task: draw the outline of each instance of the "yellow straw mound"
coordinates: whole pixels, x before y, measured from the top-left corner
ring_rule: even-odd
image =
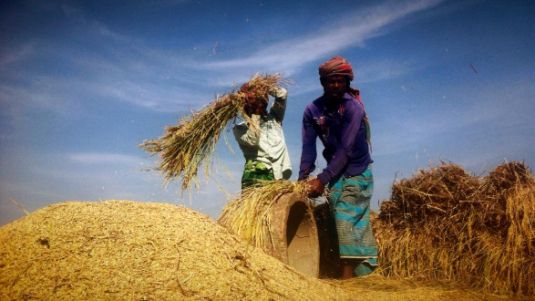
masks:
[[[258,249],[250,247],[209,218],[186,208],[167,204],[124,201],[107,201],[103,202],[66,202],[46,207],[0,228],[0,300],[182,300],[187,299],[232,300],[350,300],[345,290],[315,279],[309,279]]]

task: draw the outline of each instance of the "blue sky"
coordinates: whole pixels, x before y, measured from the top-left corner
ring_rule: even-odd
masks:
[[[162,175],[149,169],[155,166],[157,158],[151,157],[137,146],[144,140],[159,137],[166,125],[176,124],[181,117],[210,103],[216,95],[230,91],[256,73],[280,73],[290,81],[288,106],[284,127],[296,179],[299,164],[301,116],[305,105],[322,93],[317,74],[318,65],[336,54],[349,59],[356,71],[356,78],[352,85],[360,89],[372,123],[374,170],[376,187],[371,206],[376,210],[380,201],[388,198],[392,182],[444,161],[458,163],[476,175],[484,174],[505,160],[519,160],[535,167],[535,101],[535,20],[534,1],[448,1],[432,0],[410,1],[220,1],[156,0],[149,1],[1,1],[0,11],[0,225],[24,215],[15,202],[31,211],[55,202],[73,200],[125,199],[183,204],[214,217],[218,215],[230,195],[238,193],[243,160],[230,131],[217,149],[209,178],[202,178],[199,190],[180,194],[176,182],[164,187]]]

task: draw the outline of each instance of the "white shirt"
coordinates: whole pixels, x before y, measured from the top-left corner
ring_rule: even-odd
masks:
[[[267,116],[253,115],[251,117],[259,126],[260,130],[256,131],[251,128],[243,121],[237,124],[233,128],[233,132],[246,160],[255,160],[264,163],[272,168],[275,179],[288,179],[291,175],[291,163],[286,144],[282,127],[282,122],[286,108],[287,92],[284,88],[277,88],[268,93],[275,98],[274,102]]]

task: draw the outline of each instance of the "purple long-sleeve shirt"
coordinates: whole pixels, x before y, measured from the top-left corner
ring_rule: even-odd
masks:
[[[370,155],[364,119],[366,113],[363,104],[347,93],[339,101],[329,101],[323,96],[310,103],[305,109],[303,118],[302,139],[302,150],[299,179],[306,179],[315,168],[315,161],[317,156],[316,147],[316,138],[319,137],[324,146],[323,155],[329,165],[317,176],[322,183],[326,184],[342,175],[347,176],[352,176],[360,174],[373,162]]]

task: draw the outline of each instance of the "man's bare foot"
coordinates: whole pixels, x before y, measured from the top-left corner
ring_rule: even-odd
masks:
[[[355,267],[354,264],[348,263],[343,263],[342,266],[342,272],[341,279],[349,279],[354,277],[354,271]]]

